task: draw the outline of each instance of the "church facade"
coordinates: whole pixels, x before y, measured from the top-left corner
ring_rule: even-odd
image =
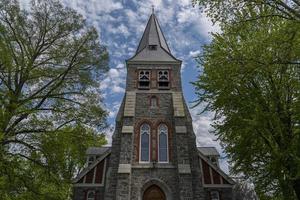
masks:
[[[91,148],[87,149],[87,167],[74,179],[73,200],[198,200],[233,200],[232,188],[235,182],[221,170],[218,163],[219,154],[214,147],[196,147],[196,140],[192,125],[192,120],[187,106],[183,97],[181,82],[181,62],[172,55],[156,17],[153,13],[149,19],[135,55],[126,61],[127,70],[126,91],[116,119],[116,124],[111,147]]]

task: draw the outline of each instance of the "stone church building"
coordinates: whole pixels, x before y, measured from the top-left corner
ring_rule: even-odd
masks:
[[[87,149],[87,167],[74,179],[73,200],[233,200],[232,188],[235,182],[219,168],[219,155],[214,147],[196,147],[196,139],[192,125],[192,119],[182,93],[181,78],[181,61],[174,57],[171,52],[154,13],[149,19],[135,55],[126,61],[127,71],[126,92],[118,113],[111,147],[91,148]]]

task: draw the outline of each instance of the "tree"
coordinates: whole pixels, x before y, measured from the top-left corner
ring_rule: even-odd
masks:
[[[0,192],[8,199],[66,199],[66,194],[46,198],[45,193],[51,196],[52,192],[58,191],[59,185],[64,181],[69,184],[64,192],[70,190],[70,180],[83,165],[83,154],[89,145],[102,145],[105,141],[104,134],[100,134],[106,126],[106,113],[102,107],[101,96],[99,89],[99,82],[107,70],[108,54],[105,47],[101,45],[96,30],[92,27],[88,26],[83,18],[72,9],[64,7],[56,0],[50,0],[32,1],[30,10],[21,10],[18,1],[2,0],[0,4],[0,161]],[[45,179],[49,182],[48,187],[41,187],[45,185]]]
[[[243,1],[207,1],[208,8],[207,12],[212,16],[216,15],[215,20],[220,23],[222,33],[214,34],[211,44],[205,46],[202,54],[198,59],[202,73],[194,84],[197,92],[198,100],[198,105],[205,106],[204,111],[215,111],[214,128],[228,155],[233,166],[232,172],[236,174],[244,174],[246,178],[254,182],[257,193],[261,199],[293,199],[300,198],[300,131],[299,127],[300,117],[300,68],[300,24],[296,16],[292,20],[281,16],[277,8],[267,5],[271,3],[278,3],[282,1],[269,1],[265,4],[260,1],[248,1],[256,4],[250,6]],[[235,4],[244,5],[230,14],[229,12]],[[217,8],[229,15],[221,16],[216,13]],[[291,8],[298,10],[297,5],[295,0]],[[202,5],[203,1],[197,1]]]
[[[192,0],[194,5],[198,4],[203,11],[207,13],[209,17],[211,17],[214,22],[227,22],[233,20],[233,21],[237,20],[236,16],[240,16],[239,21],[256,20],[260,18],[270,18],[277,17],[286,19],[291,20],[300,21],[300,11],[299,13],[300,1],[298,0],[292,0],[288,1],[278,0],[267,0],[269,1],[261,0],[228,0],[230,1],[212,0],[209,1],[205,0]],[[273,10],[269,13],[258,12],[259,14],[254,18],[246,12],[250,8],[254,10],[261,8],[263,7]]]

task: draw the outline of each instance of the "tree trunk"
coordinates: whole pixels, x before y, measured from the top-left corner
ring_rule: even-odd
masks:
[[[293,188],[296,194],[298,200],[300,200],[300,178],[299,178],[293,181]]]

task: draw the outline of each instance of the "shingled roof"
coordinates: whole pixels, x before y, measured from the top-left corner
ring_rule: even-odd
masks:
[[[198,150],[205,156],[217,156],[219,157],[220,155],[216,148],[214,147],[198,147]]]
[[[110,149],[112,148],[110,147],[89,147],[86,151],[86,155],[101,155],[103,154]]]

